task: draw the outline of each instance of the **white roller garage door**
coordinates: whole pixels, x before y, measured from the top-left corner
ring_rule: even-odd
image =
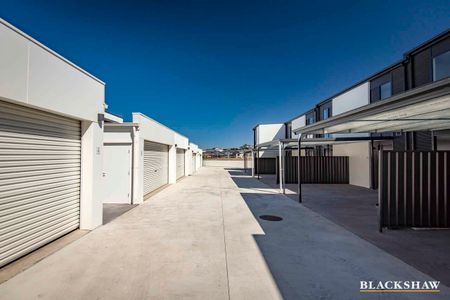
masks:
[[[81,155],[81,130],[79,121],[24,107],[0,101],[0,266],[28,253],[37,248],[79,227]]]
[[[178,179],[184,176],[185,176],[185,150],[183,149],[176,149],[176,167],[177,165],[176,172],[176,178]]]
[[[144,148],[144,195],[145,195],[163,186],[164,185],[168,184],[168,178],[169,146],[157,143],[145,141]]]

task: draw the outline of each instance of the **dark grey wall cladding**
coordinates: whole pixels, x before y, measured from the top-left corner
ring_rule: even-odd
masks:
[[[276,174],[276,158],[259,158],[258,160],[256,157],[254,162],[255,164],[255,174],[265,174]]]
[[[307,184],[349,184],[349,162],[348,157],[342,156],[301,156],[301,182]],[[284,170],[285,170],[284,179],[285,183],[298,183],[298,156],[291,156],[289,157],[284,157],[285,161]],[[279,169],[278,166],[278,157],[277,160],[277,174]],[[279,183],[279,176],[277,176],[277,183]]]
[[[402,65],[392,71],[392,93],[393,95],[398,94],[405,91],[406,90],[405,73],[405,69]]]
[[[413,78],[414,88],[428,83],[432,81],[431,74],[431,49],[427,48],[413,56]]]

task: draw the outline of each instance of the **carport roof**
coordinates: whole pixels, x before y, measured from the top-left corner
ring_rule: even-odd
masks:
[[[316,133],[322,134],[331,133],[362,133],[385,132],[400,132],[430,130],[442,130],[450,128],[450,77],[442,80],[417,88],[408,91],[385,100],[373,103],[307,126],[292,130],[297,134]]]
[[[309,146],[328,145],[341,144],[345,144],[354,142],[376,140],[386,140],[394,138],[389,136],[385,137],[381,137],[359,136],[347,136],[345,137],[319,138],[310,138],[302,139],[301,146],[306,148]],[[263,143],[256,145],[255,149],[262,148],[266,150],[273,148],[277,148],[278,150],[279,142],[283,144],[285,148],[298,149],[298,139],[280,139]]]

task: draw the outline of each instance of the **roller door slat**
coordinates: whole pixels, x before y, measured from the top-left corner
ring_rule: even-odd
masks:
[[[80,182],[75,181],[71,184],[63,183],[64,184],[59,183],[56,185],[51,186],[47,185],[45,189],[35,189],[35,191],[28,191],[22,194],[13,194],[8,197],[0,197],[0,205],[2,206],[10,203],[33,199],[33,197],[48,197],[52,195],[56,194],[62,191],[66,191],[69,192],[75,189],[79,191],[80,189]]]
[[[73,208],[79,208],[79,204],[78,201],[68,200],[60,203],[55,203],[45,204],[40,207],[36,207],[32,209],[19,211],[13,214],[2,217],[0,217],[0,221],[5,224],[0,227],[0,231],[9,226],[23,222],[25,222],[31,219],[35,218],[39,219],[48,217]]]
[[[76,195],[78,198],[80,194],[79,186],[74,188],[61,190],[61,191],[54,192],[49,195],[49,194],[40,195],[35,197],[31,197],[20,200],[13,201],[6,203],[0,203],[0,216],[2,216],[11,213],[10,210],[19,209],[25,209],[32,206],[37,206],[41,204],[41,203],[45,203],[58,200],[64,198],[68,198]]]
[[[0,161],[0,170],[5,167],[13,167],[34,166],[46,166],[44,165],[52,166],[56,166],[62,164],[69,164],[67,163],[74,164],[80,164],[80,158],[66,158],[66,159],[44,160],[26,160],[4,161]]]
[[[14,206],[7,209],[3,207],[0,213],[0,219],[4,221],[8,219],[13,219],[25,214],[30,211],[34,211],[38,209],[41,210],[46,207],[50,207],[60,205],[58,204],[70,202],[74,200],[78,200],[80,195],[78,191],[74,192],[65,194],[61,194],[55,197],[45,199],[41,201],[35,201],[27,204],[23,204],[19,206]]]
[[[16,128],[15,132],[0,131],[0,139],[4,139],[8,138],[8,141],[12,143],[17,141],[26,140],[30,143],[42,144],[43,143],[54,144],[69,145],[67,146],[74,145],[81,145],[81,139],[72,139],[59,137],[55,137],[47,135],[43,135],[27,134],[24,132],[17,129]]]
[[[62,170],[51,172],[46,172],[38,174],[35,172],[24,172],[12,174],[8,177],[8,174],[4,175],[0,175],[0,191],[4,185],[10,185],[22,183],[33,182],[41,182],[39,181],[55,178],[65,178],[73,176],[80,176],[80,169],[65,169],[67,170]]]
[[[61,225],[61,222],[70,218],[79,217],[79,210],[74,209],[72,210],[66,211],[40,221],[32,222],[26,224],[22,224],[22,226],[11,227],[11,231],[7,233],[0,235],[0,248],[9,244],[15,242],[33,234],[41,230],[57,224]]]
[[[55,168],[51,169],[31,170],[27,170],[8,172],[0,172],[0,180],[6,180],[14,178],[27,178],[31,177],[34,179],[38,179],[38,176],[42,176],[55,174],[59,174],[59,176],[63,176],[64,174],[68,174],[73,172],[77,172],[80,173],[80,171],[79,166],[73,166],[75,167]]]
[[[57,177],[48,179],[38,180],[34,180],[30,182],[21,182],[21,181],[8,184],[9,185],[0,185],[0,195],[7,192],[16,191],[17,193],[21,193],[24,191],[21,189],[26,189],[30,187],[38,187],[47,184],[51,184],[65,182],[70,182],[74,180],[80,181],[80,174],[76,174],[74,175],[67,176],[61,177]]]
[[[75,127],[79,127],[79,121],[50,113],[39,110],[26,107],[2,101],[0,104],[0,110],[5,111],[9,110],[21,115],[22,117],[26,118],[31,116],[34,118],[39,118],[39,117],[43,119],[50,120],[59,124],[65,124],[70,125]]]
[[[70,169],[79,168],[79,160],[78,163],[63,163],[59,164],[43,165],[36,165],[20,166],[4,167],[0,167],[0,174],[11,173],[32,172],[37,171],[35,172],[44,171],[42,172],[48,171],[52,171],[52,170],[56,171],[60,169],[64,169],[66,168]]]
[[[32,251],[62,236],[67,233],[76,229],[79,227],[79,221],[76,219],[65,224],[56,226],[49,231],[47,230],[38,235],[34,235],[32,240],[26,240],[17,247],[8,251],[0,251],[0,265],[3,265]]]

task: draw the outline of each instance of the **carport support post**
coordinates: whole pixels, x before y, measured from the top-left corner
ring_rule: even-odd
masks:
[[[255,173],[255,169],[254,167],[255,165],[254,160],[255,162],[254,155],[254,150],[251,150],[252,164],[251,173],[252,171],[252,177],[254,177]]]
[[[256,164],[257,162],[256,167],[257,177],[258,181],[260,178],[259,167],[260,169],[259,162],[259,148],[257,148],[257,153]]]
[[[279,177],[280,193],[283,193],[283,176],[282,159],[282,143],[283,142],[279,141],[279,173]]]
[[[301,138],[302,134],[300,133],[299,132],[298,141],[298,162],[297,166],[298,170],[298,198],[300,204],[302,201],[302,197],[301,178]]]

